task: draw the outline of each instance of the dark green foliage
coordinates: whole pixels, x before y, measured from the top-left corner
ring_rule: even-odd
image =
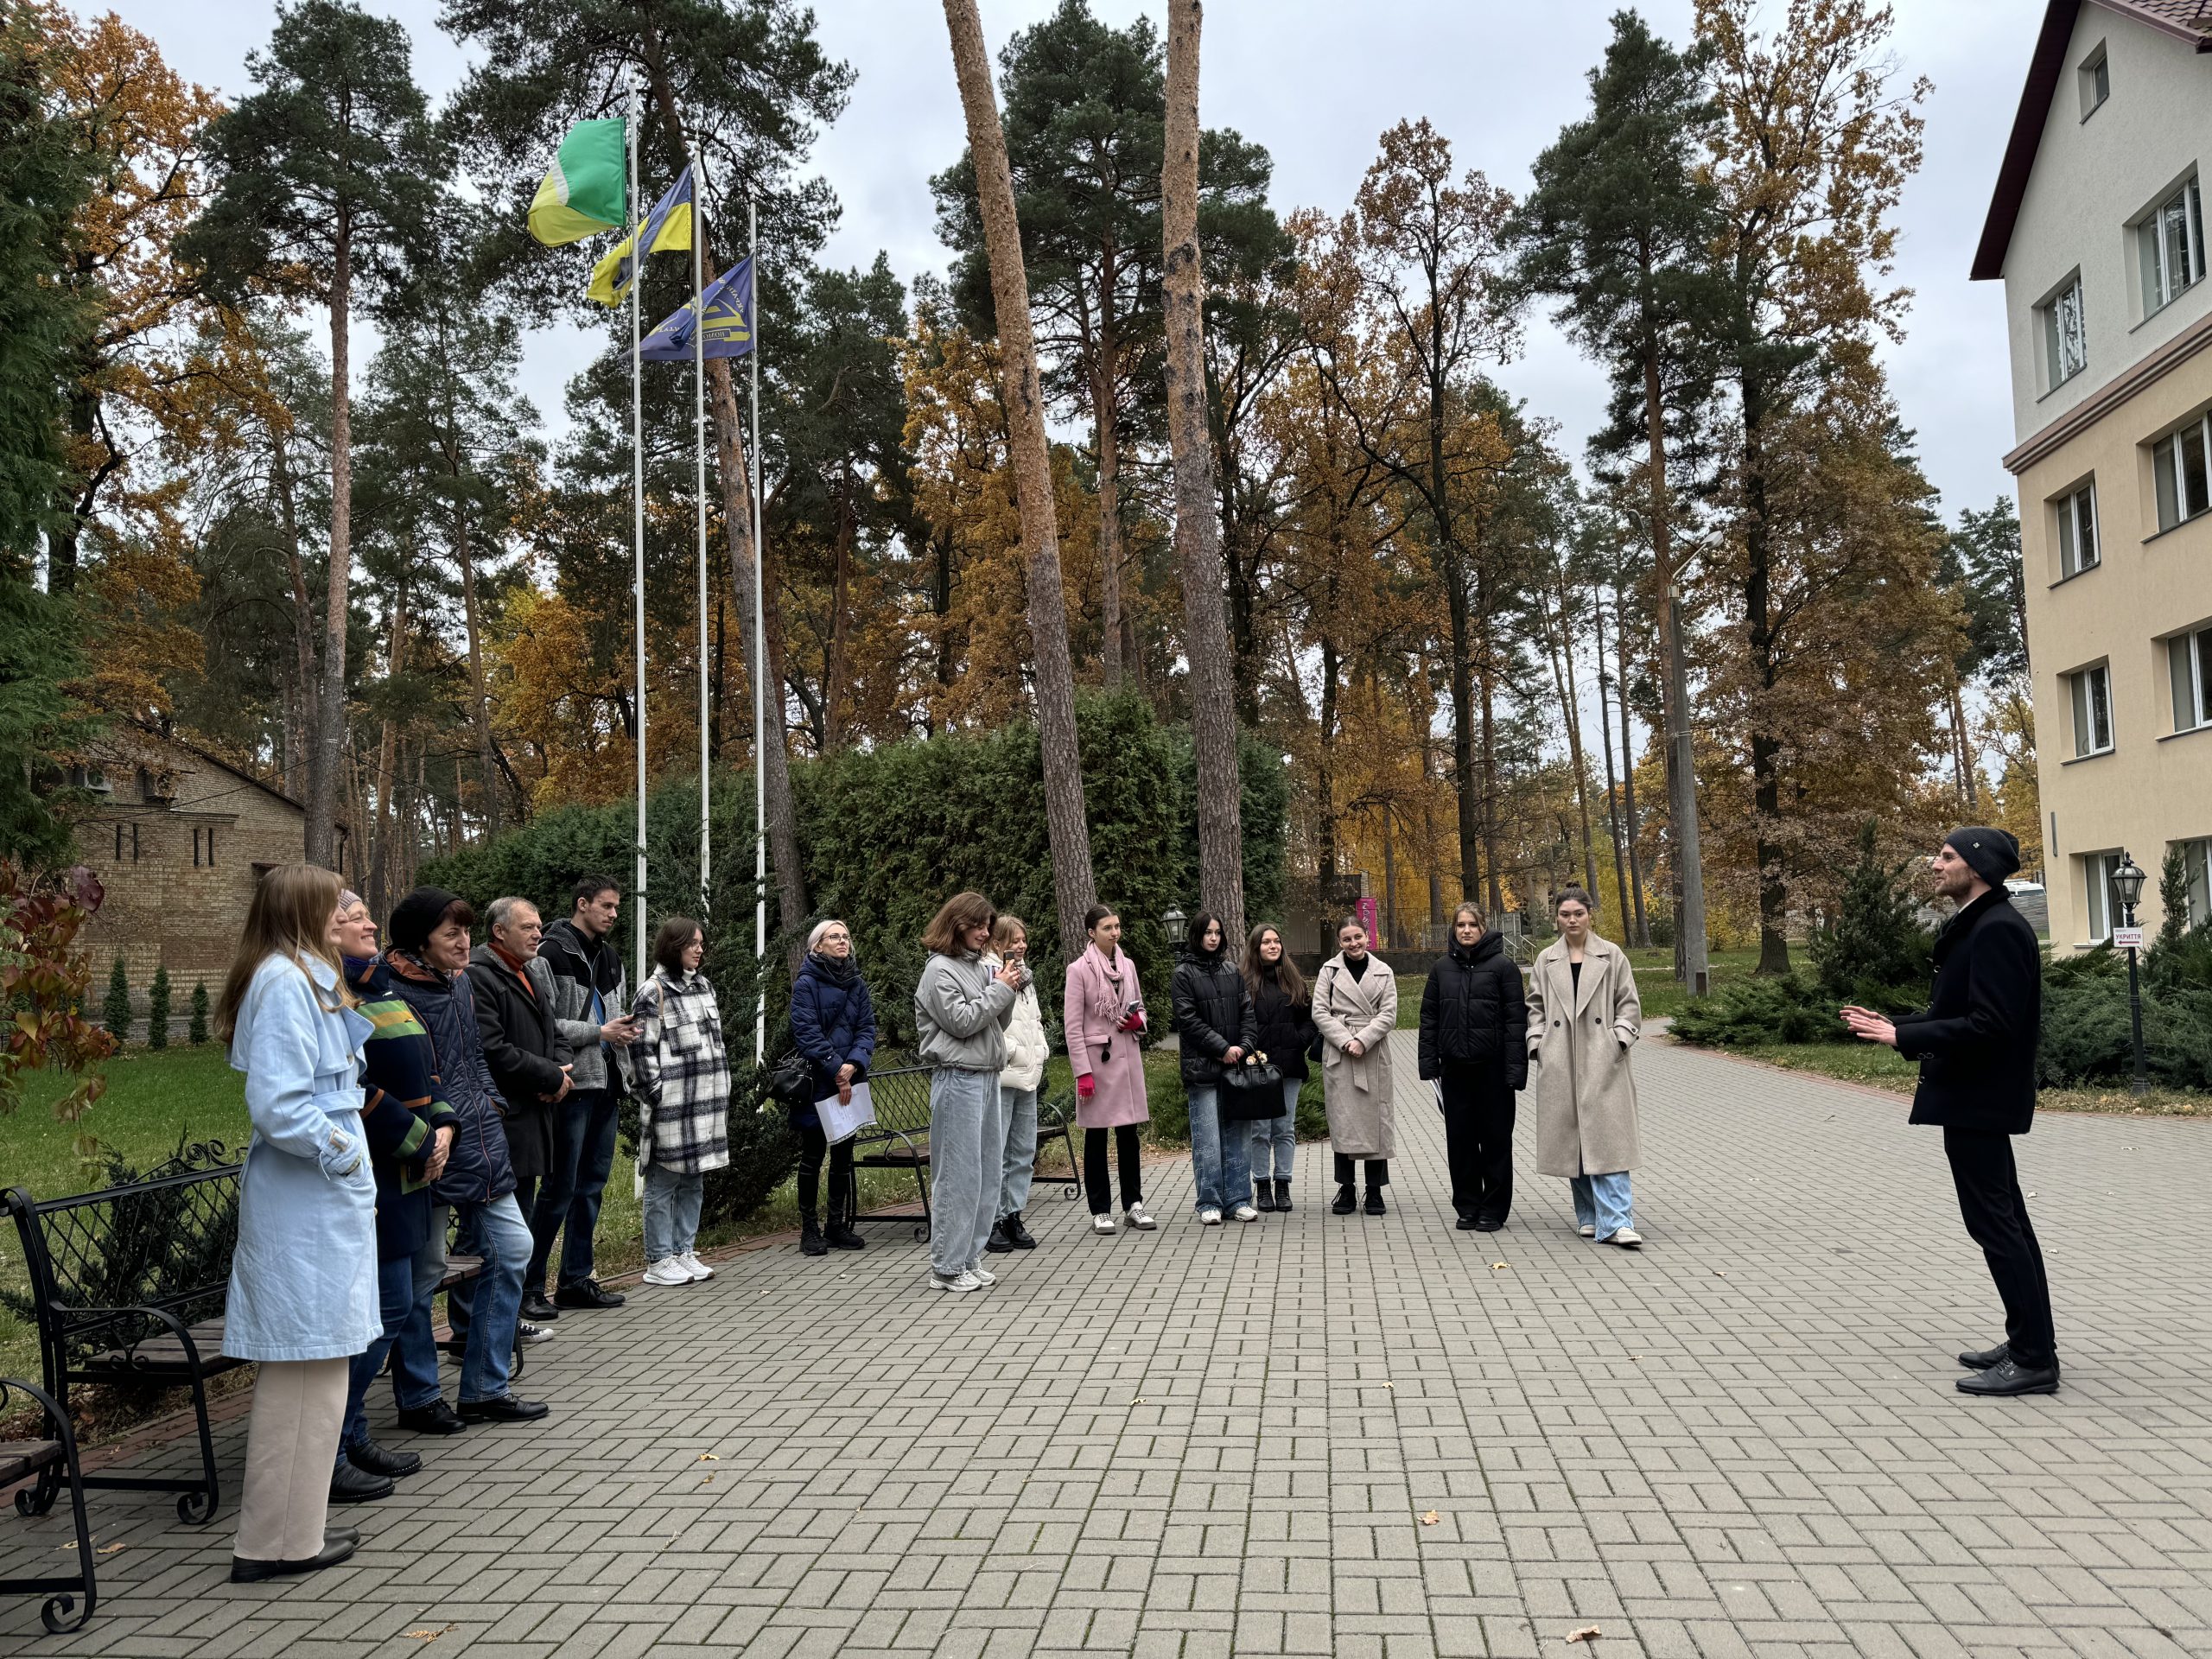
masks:
[[[2046,1087],[2120,1083],[2133,1076],[2133,1049],[2128,985],[2123,973],[2082,977],[2056,984],[2046,979],[2042,1039],[2038,1051],[2038,1079]],[[2182,988],[2161,990],[2145,987],[2141,998],[2146,1072],[2155,1084],[2185,1090],[2212,1090],[2212,990]]]
[[[1284,896],[1290,785],[1279,748],[1271,747],[1249,731],[1241,731],[1239,746],[1245,912],[1249,925],[1281,917]],[[1195,799],[1197,783],[1195,747],[1189,728],[1179,726],[1167,728],[1180,798],[1185,804],[1179,837],[1176,888],[1185,912],[1194,908],[1200,885]]]
[[[1903,993],[1910,999],[1906,1007],[1923,1001],[1931,977],[1933,936],[1916,921],[1916,899],[1901,878],[1907,866],[1886,862],[1877,850],[1874,823],[1868,819],[1859,832],[1858,861],[1846,883],[1834,922],[1814,934],[1809,946],[1821,992],[1834,1003],[1852,1002],[1881,1007]]]
[[[119,1041],[127,1040],[131,1023],[131,1012],[127,970],[123,958],[119,954],[114,960],[103,1006],[103,1024],[105,1029]]]
[[[1700,1046],[1752,1046],[1782,1043],[1848,1043],[1855,1040],[1838,1014],[1836,1001],[1819,985],[1794,974],[1770,978],[1755,978],[1726,986],[1709,997],[1694,1000],[1671,1024],[1670,1033],[1686,1042]]]
[[[702,1211],[702,1219],[709,1223],[735,1223],[748,1217],[791,1176],[799,1147],[786,1111],[778,1107],[759,1110],[765,1099],[765,1074],[734,1058],[728,1129],[730,1163],[706,1177]]]
[[[210,1000],[205,982],[195,982],[190,1002],[190,1012],[188,1030],[188,1044],[193,1046],[204,1046],[209,1038]]]
[[[2063,957],[2045,958],[2043,976],[2047,993],[2050,988],[2108,978],[2126,979],[2126,957],[2106,943]]]
[[[2158,891],[2163,918],[2152,948],[2163,950],[2179,944],[2188,928],[2189,902],[2189,877],[2183,849],[2179,843],[2169,843],[2160,870]]]
[[[1956,593],[1965,613],[1965,649],[1958,662],[1961,676],[1986,683],[2024,674],[2028,666],[2019,523],[2011,497],[2002,495],[1987,512],[1962,509],[1958,527],[1948,535],[1938,561],[1938,578]]]
[[[151,1050],[165,1050],[168,1045],[171,996],[171,989],[166,965],[157,967],[149,988],[147,1044]]]
[[[79,792],[33,785],[54,753],[67,753],[93,722],[73,706],[61,686],[82,671],[75,614],[70,601],[39,592],[21,577],[0,569],[0,856],[30,872],[66,866],[74,859],[74,842],[65,811]],[[0,358],[8,353],[4,339],[0,338]]]

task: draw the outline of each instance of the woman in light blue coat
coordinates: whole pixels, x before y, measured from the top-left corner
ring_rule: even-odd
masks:
[[[300,863],[271,869],[258,885],[215,1014],[234,1069],[242,1071],[252,1129],[240,1185],[238,1233],[225,1312],[224,1354],[258,1363],[232,1579],[245,1583],[331,1566],[352,1554],[357,1535],[326,1532],[329,1478],[344,1416],[350,1357],[364,1352],[380,1332],[374,1225],[376,1191],[360,1117],[359,1060],[370,1023],[354,1009],[332,941],[341,886],[334,873]]]

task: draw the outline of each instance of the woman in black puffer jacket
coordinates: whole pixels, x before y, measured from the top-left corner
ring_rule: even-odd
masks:
[[[1241,1063],[1257,1045],[1251,1002],[1237,965],[1226,953],[1224,925],[1214,914],[1203,909],[1192,919],[1186,951],[1172,975],[1171,995],[1174,1027],[1179,1037],[1180,1071],[1188,1103],[1197,1216],[1201,1225],[1221,1224],[1225,1212],[1243,1223],[1257,1219],[1259,1211],[1251,1204],[1248,1129],[1243,1121],[1224,1122],[1221,1082],[1226,1068]]]
[[[1494,1230],[1503,1225],[1510,1209],[1516,1095],[1527,1081],[1527,1018],[1522,969],[1503,952],[1502,937],[1487,930],[1480,911],[1465,903],[1454,912],[1452,944],[1431,970],[1423,995],[1419,1027],[1419,1076],[1440,1084],[1453,1202],[1459,1230]]]
[[[1309,1074],[1308,1053],[1318,1040],[1309,988],[1287,952],[1279,928],[1264,923],[1251,931],[1243,957],[1243,976],[1252,1001],[1259,1052],[1281,1073],[1283,1096],[1281,1114],[1252,1122],[1250,1159],[1259,1211],[1288,1212],[1294,1208],[1290,1190],[1295,1150],[1298,1096]]]

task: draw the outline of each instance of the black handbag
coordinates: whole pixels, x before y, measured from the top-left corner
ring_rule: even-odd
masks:
[[[787,1107],[811,1106],[814,1100],[814,1075],[812,1065],[803,1053],[793,1052],[774,1065],[768,1074],[767,1091],[771,1098]]]
[[[1225,1066],[1219,1085],[1220,1115],[1229,1121],[1254,1122],[1280,1117],[1285,1114],[1281,1071],[1273,1062],[1248,1058],[1241,1063]]]

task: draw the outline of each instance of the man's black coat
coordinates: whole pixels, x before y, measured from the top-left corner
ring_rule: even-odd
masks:
[[[1920,1062],[1921,1073],[1910,1122],[2003,1135],[2028,1133],[2034,1108],[2042,997],[2040,950],[2032,928],[1997,887],[1968,903],[1944,926],[1935,944],[1936,973],[1932,1001],[1925,1012],[1896,1020],[1898,1052]]]
[[[572,1055],[567,1041],[558,1032],[554,1011],[532,987],[487,944],[474,948],[467,969],[474,992],[479,1034],[486,1065],[506,1106],[504,1120],[509,1149],[518,1180],[543,1179],[551,1168],[553,1145],[551,1109],[547,1097],[558,1093]],[[549,972],[543,982],[550,988]]]

